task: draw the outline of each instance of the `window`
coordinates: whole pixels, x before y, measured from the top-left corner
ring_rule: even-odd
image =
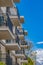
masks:
[[[4,23],[4,17],[2,16],[0,16],[0,25],[1,27]]]
[[[6,40],[6,43],[11,43],[11,40]]]
[[[17,15],[17,11],[16,8],[10,8],[10,11],[11,15]]]

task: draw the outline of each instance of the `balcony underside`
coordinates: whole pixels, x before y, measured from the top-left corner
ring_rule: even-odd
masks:
[[[19,4],[20,0],[0,0],[0,7],[6,7],[4,6],[9,7],[13,6],[13,2],[18,2]]]
[[[20,16],[20,23],[24,23],[24,16]]]
[[[20,48],[18,44],[18,43],[13,42],[15,43],[5,43],[2,41],[1,40],[1,45],[3,45],[6,49],[7,50],[20,50]]]
[[[11,0],[0,0],[0,7],[9,7],[13,6],[13,1]]]
[[[20,45],[21,48],[23,48],[27,49],[28,47],[28,45]]]
[[[20,26],[20,23],[18,19],[18,16],[9,16],[13,25],[16,26]]]
[[[18,35],[18,36],[20,40],[24,40],[24,35]]]
[[[0,40],[4,39],[7,40],[11,39],[15,39],[9,28],[5,26],[6,27],[0,27]]]
[[[9,43],[5,45],[6,49],[9,50],[19,50],[20,48],[18,44],[16,43],[10,43],[12,44]]]
[[[19,4],[20,0],[13,0],[14,2],[18,2]]]

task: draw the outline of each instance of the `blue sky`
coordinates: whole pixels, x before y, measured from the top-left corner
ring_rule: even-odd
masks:
[[[23,15],[25,19],[25,21],[23,25],[24,29],[27,29],[28,33],[28,36],[26,38],[31,40],[32,42],[33,40],[33,44],[39,48],[43,48],[43,44],[37,44],[37,42],[43,41],[43,0],[20,0],[20,3],[16,4],[19,10],[20,15]]]

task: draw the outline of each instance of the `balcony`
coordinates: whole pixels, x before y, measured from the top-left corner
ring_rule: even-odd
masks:
[[[20,16],[20,23],[24,23],[24,16]]]
[[[26,59],[18,59],[18,63],[20,64],[24,63],[28,63],[28,60]]]
[[[18,44],[19,43],[14,42],[8,43],[4,43],[2,40],[1,43],[6,49],[7,50],[19,50],[20,48]]]
[[[2,13],[6,13],[4,14],[8,13],[7,14],[10,19],[10,20],[14,26],[20,26],[20,24],[19,20],[20,22],[19,17],[18,11],[16,7],[6,7],[8,8],[4,7],[1,7],[1,9]]]
[[[19,15],[18,9],[15,5],[15,7],[6,7],[8,8],[4,7],[5,8],[1,7],[2,12],[5,11],[3,12],[8,14],[10,19],[11,19],[12,24],[15,26],[20,26],[21,25],[20,22],[21,24],[24,20],[24,17]]]
[[[21,40],[24,40],[24,35],[22,30],[22,32],[20,31],[16,28],[15,31],[16,36]]]
[[[21,48],[23,48],[27,49],[28,47],[28,45],[20,45]]]
[[[18,35],[18,36],[20,40],[24,40],[24,35],[22,34],[23,35]]]
[[[0,40],[5,39],[5,40],[8,39],[15,39],[15,38],[12,31],[12,24],[10,20],[9,19],[5,19],[3,15],[1,15],[0,18]],[[10,27],[10,25],[11,25],[11,26]]]
[[[12,20],[13,25],[18,26],[20,26],[20,23],[24,23],[24,17],[22,16],[21,15],[19,20],[18,17],[19,16],[10,16],[11,22]]]
[[[0,0],[0,7],[9,7],[13,6],[13,1],[11,0]]]
[[[24,20],[24,17],[19,15],[18,8],[16,6],[14,7],[7,8],[7,13],[8,13],[12,23],[14,26],[21,26],[21,22],[22,24]]]
[[[16,26],[20,26],[20,22],[19,21],[18,16],[9,16],[13,25]]]
[[[28,32],[26,30],[20,29],[22,30],[19,30],[20,35],[21,34],[28,35]]]
[[[5,44],[6,49],[9,50],[19,50],[20,48],[18,44],[16,43],[9,44],[11,43],[7,44]]]
[[[20,45],[21,49],[25,48],[23,49],[28,49],[29,48],[28,43],[24,40],[22,41],[20,41]]]
[[[1,26],[0,29],[0,40],[4,39],[8,40],[6,39],[15,39],[9,28],[6,26]]]
[[[25,58],[25,56],[20,50],[18,51],[14,51],[16,52],[12,51],[13,56],[15,56],[17,58]]]
[[[20,26],[18,26],[17,29],[19,32],[25,35],[29,35],[28,34],[27,30],[25,30]]]
[[[9,7],[11,8],[7,8],[7,12],[9,16],[9,18],[10,18],[13,25],[16,26],[20,26],[20,21],[19,17],[20,19],[17,7]]]

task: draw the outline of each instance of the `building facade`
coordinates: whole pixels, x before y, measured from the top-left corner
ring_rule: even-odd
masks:
[[[20,0],[3,0],[5,1],[1,0],[0,1],[0,63],[2,61],[3,62],[7,65],[22,65],[22,63],[28,63],[27,58],[27,56],[25,54],[25,49],[31,48],[28,46],[28,42],[25,40],[25,36],[28,34],[26,30],[23,29],[21,25],[24,23],[24,16],[20,16],[19,13],[18,9],[15,4],[15,2],[20,2]],[[14,7],[13,5],[14,3]]]

